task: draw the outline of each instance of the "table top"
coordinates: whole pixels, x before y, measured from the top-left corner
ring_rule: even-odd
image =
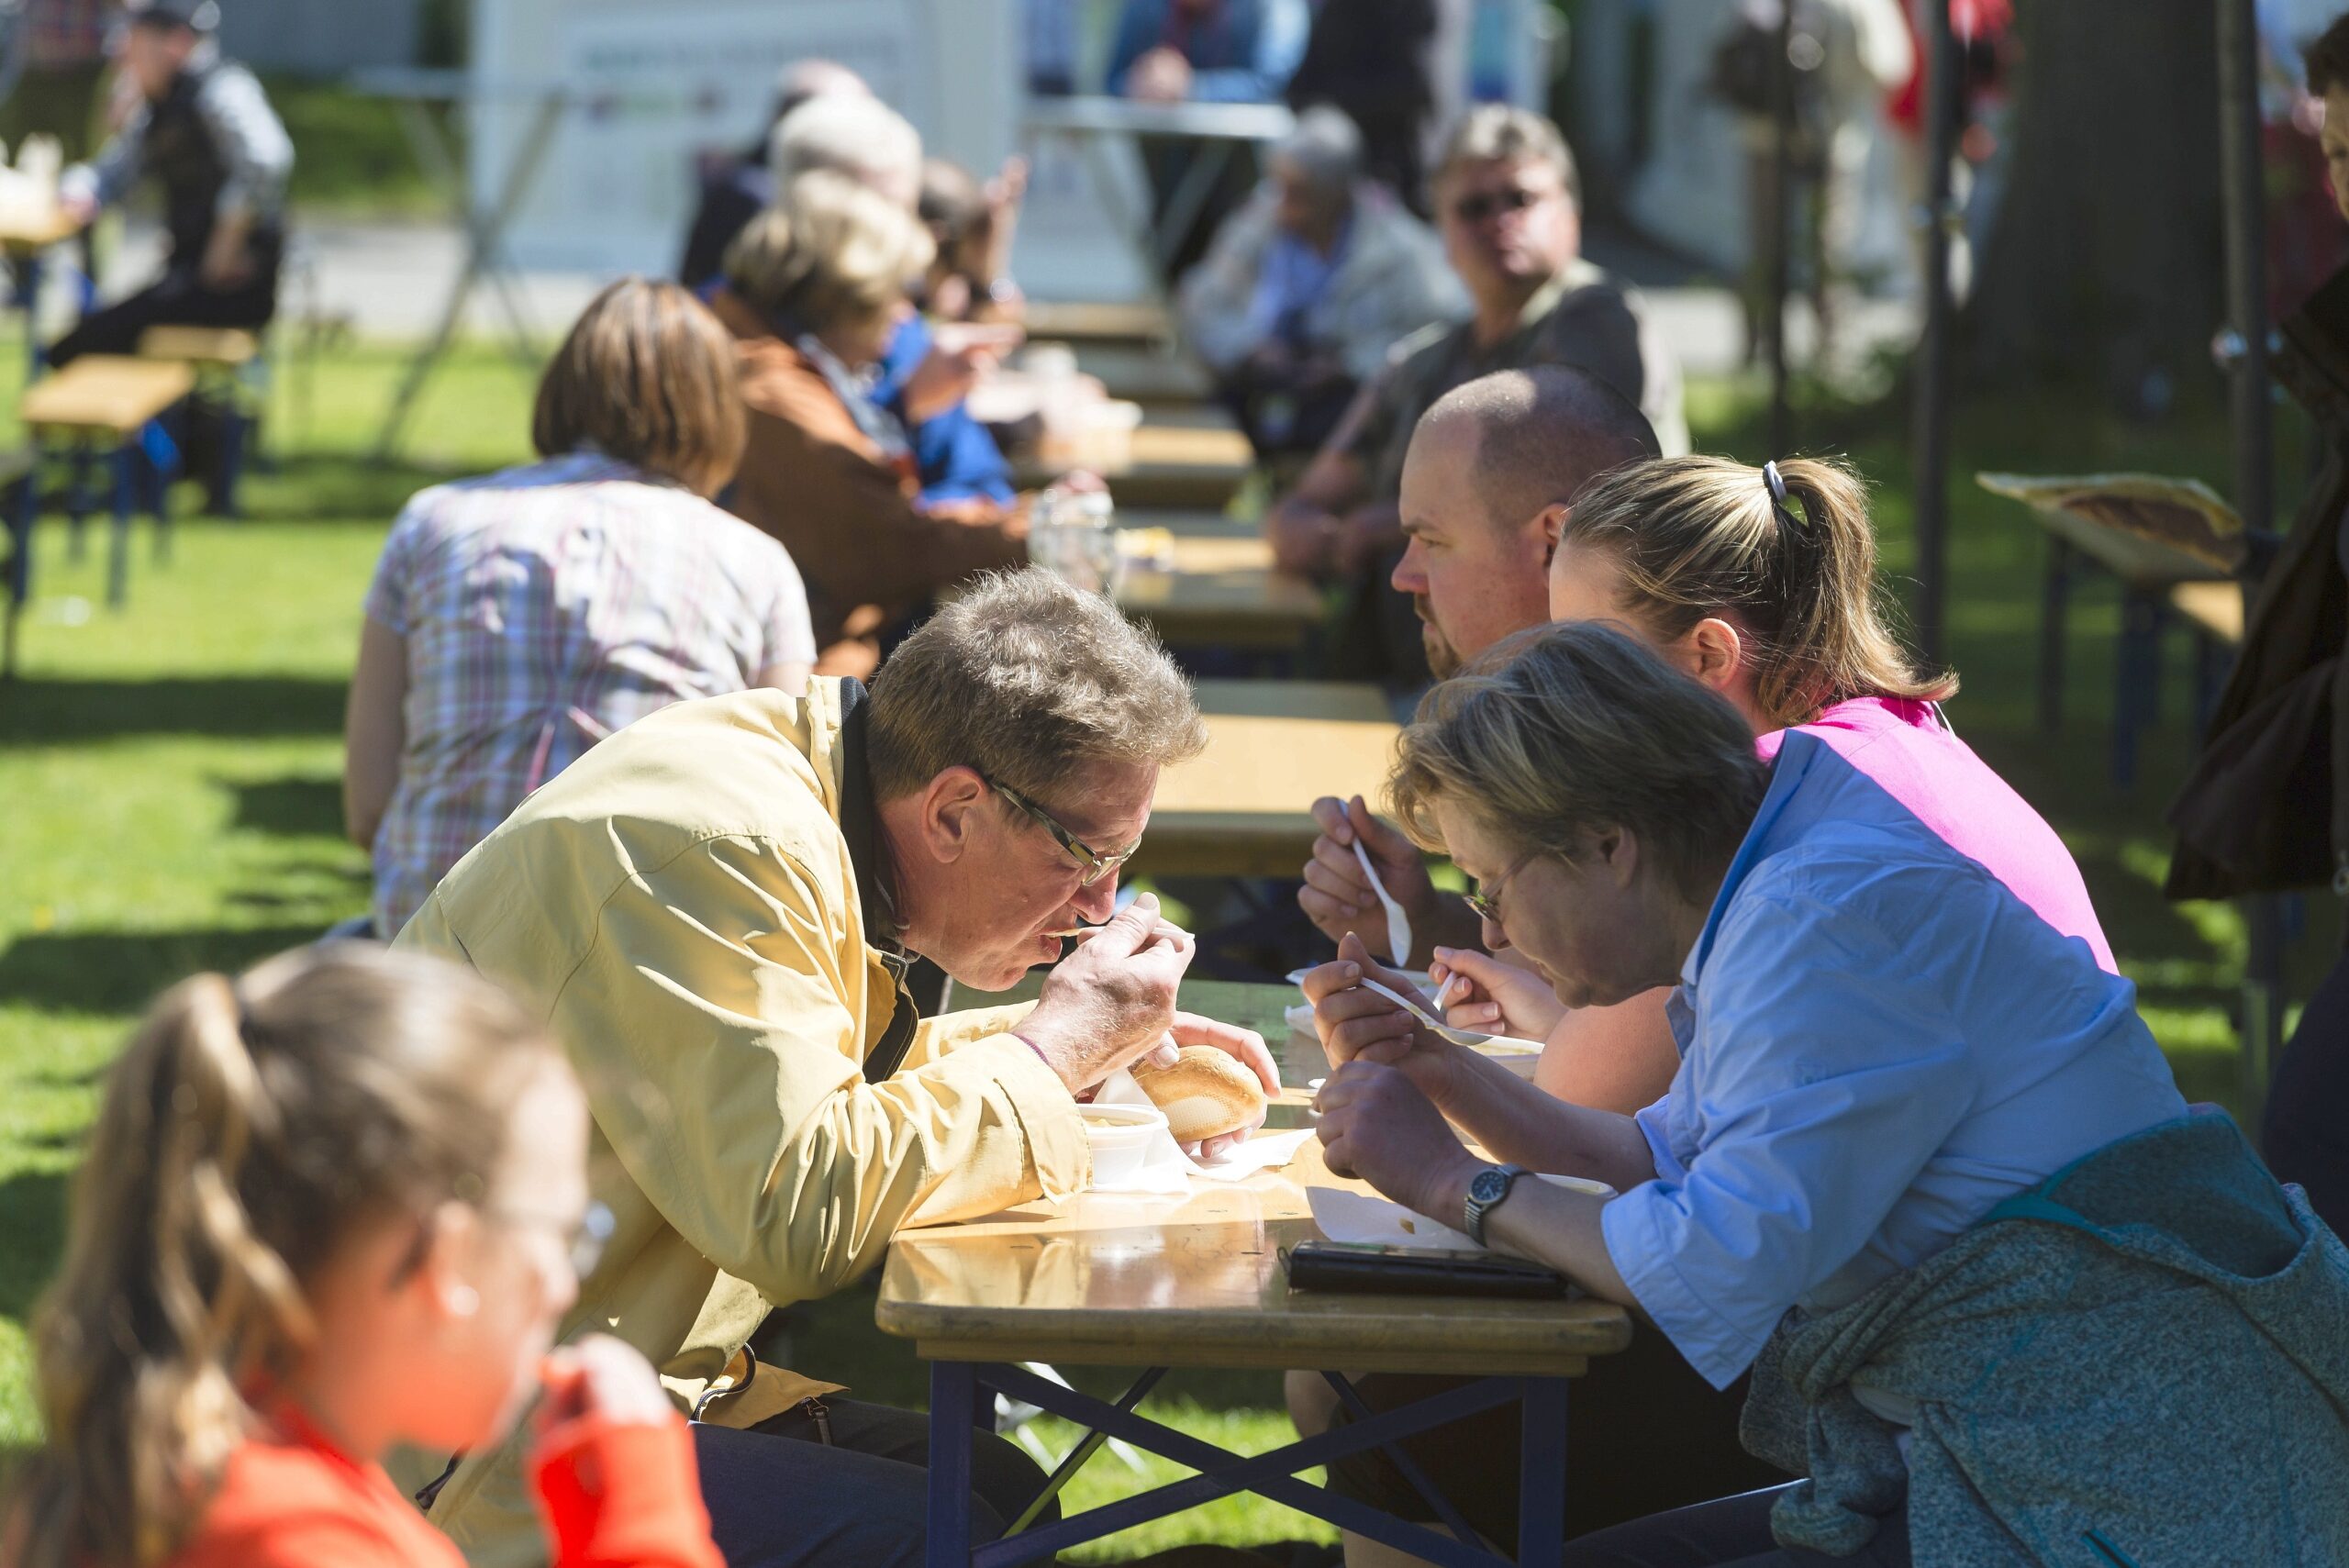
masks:
[[[1320,590],[1309,580],[1275,570],[1269,543],[1255,532],[1195,532],[1148,522],[1149,513],[1128,513],[1120,518],[1131,527],[1169,527],[1169,569],[1130,567],[1119,588],[1118,603],[1130,617],[1150,621],[1163,640],[1175,646],[1283,649],[1299,646],[1321,622],[1325,611]]]
[[[1284,105],[1229,103],[1149,103],[1105,95],[1031,96],[1021,111],[1022,125],[1030,130],[1076,131],[1102,134],[1167,136],[1265,142],[1280,140],[1295,131],[1295,114]]]
[[[126,434],[142,426],[187,395],[194,386],[194,373],[185,362],[89,354],[42,378],[25,392],[19,406],[20,418],[27,426],[104,430]]]
[[[1172,339],[1174,328],[1171,314],[1163,305],[1148,301],[1059,301],[1030,299],[1025,305],[1024,326],[1030,339],[1076,340],[1085,343],[1154,346]]]
[[[1317,829],[1308,809],[1314,798],[1361,794],[1375,803],[1383,792],[1398,728],[1386,694],[1375,685],[1289,681],[1207,680],[1196,687],[1210,739],[1200,757],[1168,769],[1161,778],[1151,822],[1134,862],[1136,873],[1296,877],[1310,852]]]
[[[19,256],[50,249],[79,234],[83,225],[60,208],[53,208],[40,215],[18,211],[0,215],[0,249]]]
[[[2170,600],[2176,611],[2210,635],[2229,645],[2239,646],[2243,640],[2245,609],[2243,590],[2237,582],[2227,580],[2183,582],[2171,588]]]
[[[1617,1352],[1630,1343],[1631,1321],[1624,1308],[1584,1298],[1559,1303],[1289,1292],[1277,1254],[1283,1247],[1319,1237],[1305,1191],[1309,1184],[1357,1187],[1327,1173],[1317,1141],[1308,1140],[1289,1167],[1165,1197],[1085,1194],[1061,1204],[1029,1203],[973,1222],[902,1232],[893,1240],[875,1317],[883,1330],[913,1340],[925,1359],[1407,1371],[1464,1375],[1576,1375],[1591,1355]],[[1291,1090],[1273,1113],[1275,1124],[1299,1125],[1303,1082],[1328,1071],[1317,1040],[1287,1032],[1277,1013],[1296,994],[1287,987],[1188,982],[1182,990],[1184,1007],[1259,1029],[1273,1045]]]
[[[1119,506],[1218,508],[1228,503],[1247,477],[1254,457],[1244,435],[1227,425],[1168,423],[1152,420],[1132,430],[1127,462],[1101,466],[1100,473]],[[1021,464],[1014,478],[1022,491],[1050,484],[1070,466],[1030,462]]]
[[[178,360],[206,365],[236,367],[246,364],[258,356],[260,344],[254,332],[242,328],[177,326],[159,326],[145,330],[139,342],[139,356],[151,359]]]

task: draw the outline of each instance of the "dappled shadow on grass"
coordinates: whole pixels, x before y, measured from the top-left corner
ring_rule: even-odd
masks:
[[[36,933],[19,937],[0,957],[0,996],[14,1005],[50,1012],[132,1014],[142,1010],[157,993],[190,974],[203,971],[237,972],[273,953],[316,940],[323,932],[318,923],[250,928],[142,931],[88,931]]]
[[[176,735],[213,738],[263,738],[340,734],[348,682],[340,678],[269,675],[107,680],[22,679],[0,685],[0,745],[61,745],[140,736]]]
[[[341,838],[343,829],[340,780],[296,774],[264,780],[214,779],[212,783],[233,797],[231,827],[283,836]],[[266,894],[245,895],[246,902],[264,902]]]
[[[247,517],[256,522],[351,523],[385,527],[417,491],[469,474],[472,471],[427,468],[406,463],[382,464],[357,453],[302,453],[284,456],[274,473],[250,477],[240,498]]]
[[[0,1317],[23,1321],[53,1275],[64,1250],[66,1199],[72,1178],[56,1170],[21,1170],[0,1181]]]

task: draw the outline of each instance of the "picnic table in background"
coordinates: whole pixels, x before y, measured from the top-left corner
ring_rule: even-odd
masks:
[[[1296,1472],[1445,1424],[1473,1411],[1520,1400],[1524,1430],[1519,1564],[1556,1563],[1561,1554],[1567,1380],[1630,1343],[1631,1322],[1624,1308],[1582,1297],[1560,1302],[1289,1292],[1279,1258],[1281,1249],[1319,1236],[1307,1196],[1312,1185],[1368,1189],[1330,1175],[1311,1139],[1286,1167],[1163,1197],[1085,1194],[1057,1205],[1033,1202],[969,1223],[903,1231],[892,1241],[875,1319],[931,1363],[929,1563],[1005,1568],[1239,1491],[1252,1492],[1445,1564],[1500,1564],[1444,1500],[1431,1496],[1456,1540],[1297,1480]],[[1091,1429],[1052,1476],[1048,1500],[1108,1437],[1164,1455],[1199,1473],[1046,1526],[1019,1519],[1002,1541],[968,1546],[971,1417],[981,1387],[1003,1391]],[[1146,1418],[1135,1407],[1172,1366],[1323,1370],[1353,1411],[1354,1421],[1264,1455],[1239,1456]],[[1182,989],[1185,1008],[1260,1029],[1274,1049],[1286,1090],[1273,1110],[1274,1125],[1300,1125],[1309,1082],[1329,1071],[1318,1040],[1287,1031],[1278,1014],[1297,995],[1291,987],[1189,982]],[[1361,1405],[1346,1374],[1375,1371],[1439,1373],[1478,1380],[1424,1401],[1375,1416]],[[1068,1389],[1017,1363],[1146,1366],[1125,1396],[1112,1403]],[[1398,1453],[1398,1465],[1425,1491],[1424,1478]]]
[[[1022,490],[1041,488],[1076,466],[1096,468],[1120,509],[1157,507],[1219,510],[1229,505],[1252,469],[1253,452],[1246,439],[1219,407],[1153,408],[1124,440],[1124,452],[1078,452],[1052,460],[1028,459],[1017,467],[1014,484]]]
[[[1387,695],[1372,684],[1273,680],[1204,680],[1196,684],[1199,706],[1208,724],[1208,742],[1200,757],[1167,769],[1161,777],[1151,822],[1131,867],[1136,874],[1157,876],[1257,876],[1294,878],[1308,858],[1317,830],[1309,807],[1321,795],[1380,797],[1399,729]]]
[[[2197,727],[2215,696],[2218,658],[2226,619],[2214,607],[2217,594],[2232,594],[2238,601],[2234,625],[2240,638],[2240,597],[2228,563],[2241,555],[2243,523],[2222,499],[2198,481],[2137,473],[2049,476],[1984,473],[1976,482],[1995,494],[2023,502],[2048,539],[2042,605],[2038,720],[2050,735],[2061,729],[2070,591],[2083,567],[2101,571],[2121,586],[2121,625],[2115,660],[2111,774],[2123,788],[2133,783],[2139,731],[2160,717],[2161,632],[2173,613],[2181,613],[2198,634]],[[2190,585],[2196,591],[2181,604],[2179,595]]]
[[[1117,517],[1127,566],[1117,600],[1129,616],[1149,621],[1169,646],[1263,653],[1292,653],[1303,647],[1322,623],[1326,610],[1321,591],[1310,580],[1277,570],[1259,526],[1212,513],[1130,510]]]

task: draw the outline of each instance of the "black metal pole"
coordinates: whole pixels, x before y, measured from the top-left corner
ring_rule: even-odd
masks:
[[[2267,528],[2273,509],[2271,422],[2264,245],[2264,181],[2258,95],[2255,0],[2219,0],[2217,20],[2230,346],[2234,351],[2230,369],[2234,506],[2249,528]],[[2249,940],[2243,994],[2243,1084],[2247,1111],[2257,1115],[2281,1043],[2282,1006],[2282,914],[2276,897],[2255,896],[2244,902]]]
[[[1925,139],[1927,167],[1922,206],[1915,217],[1922,237],[1924,312],[1916,366],[1914,422],[1915,567],[1919,588],[1916,619],[1920,650],[1930,664],[1945,660],[1945,625],[1949,442],[1949,360],[1952,315],[1950,264],[1954,219],[1952,176],[1960,113],[1957,52],[1947,0],[1929,0],[1926,19]]]
[[[1779,0],[1770,83],[1774,128],[1767,195],[1769,210],[1765,231],[1769,238],[1767,319],[1770,381],[1769,430],[1773,459],[1789,456],[1793,439],[1787,356],[1787,298],[1791,281],[1789,218],[1793,162],[1792,139],[1796,134],[1793,51],[1795,0]]]

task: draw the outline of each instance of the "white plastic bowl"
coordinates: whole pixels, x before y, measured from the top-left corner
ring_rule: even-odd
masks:
[[[1154,1106],[1109,1104],[1080,1105],[1092,1161],[1095,1185],[1124,1184],[1140,1177],[1154,1139],[1169,1129],[1165,1115]]]

